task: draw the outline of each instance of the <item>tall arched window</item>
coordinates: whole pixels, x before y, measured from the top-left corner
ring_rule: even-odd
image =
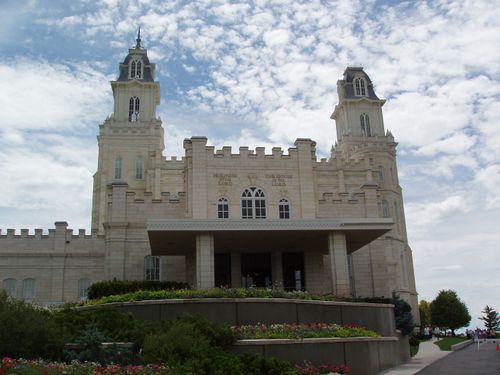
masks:
[[[130,78],[135,78],[140,79],[142,75],[142,65],[140,60],[133,60],[130,65]]]
[[[136,122],[139,120],[140,110],[140,99],[135,96],[130,98],[129,103],[129,122]]]
[[[138,180],[142,180],[144,177],[144,160],[140,157],[136,159],[135,164],[135,178]]]
[[[229,216],[229,210],[228,199],[226,198],[220,198],[218,201],[217,210],[217,214],[219,219],[227,219]]]
[[[144,259],[144,274],[145,280],[154,281],[160,281],[160,257],[154,256],[146,256]]]
[[[378,168],[378,180],[379,182],[383,182],[385,178],[385,175],[383,166],[379,165]]]
[[[358,96],[366,96],[366,84],[364,79],[362,78],[356,78],[355,81],[355,95]]]
[[[10,297],[15,295],[16,283],[16,279],[10,278],[8,278],[3,280],[2,287]]]
[[[371,136],[371,132],[369,116],[365,113],[364,113],[360,115],[360,119],[361,129],[362,136]]]
[[[385,200],[384,199],[381,203],[380,208],[381,206],[381,213],[383,218],[387,218],[390,217],[389,206],[387,201]]]
[[[266,218],[266,208],[265,195],[263,191],[259,188],[251,187],[244,190],[241,200],[242,214],[242,219],[262,219]]]
[[[86,278],[83,278],[78,280],[78,298],[81,300],[86,300],[88,297],[88,293],[90,286],[90,280]]]
[[[288,199],[283,198],[281,199],[280,199],[278,207],[279,209],[279,218],[282,219],[289,219],[290,217],[290,205]]]
[[[23,280],[23,285],[22,296],[24,300],[30,301],[34,300],[35,296],[35,279],[31,278],[27,278]]]
[[[121,179],[122,177],[122,158],[121,156],[117,156],[115,160],[114,174],[114,178],[117,179]]]

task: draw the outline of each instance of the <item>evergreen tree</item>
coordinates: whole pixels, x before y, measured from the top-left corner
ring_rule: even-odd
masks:
[[[479,317],[479,319],[483,320],[486,328],[489,331],[495,332],[499,330],[500,330],[500,317],[497,311],[493,308],[486,305],[486,306],[482,312],[484,314],[483,317]]]
[[[436,298],[431,302],[430,307],[431,319],[434,325],[435,325],[442,329],[451,329],[453,337],[455,335],[455,330],[468,325],[471,319],[471,317],[465,304],[460,300],[455,291],[451,290],[441,290]]]

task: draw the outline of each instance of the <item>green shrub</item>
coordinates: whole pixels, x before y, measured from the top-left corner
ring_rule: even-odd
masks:
[[[155,281],[133,280],[111,280],[109,281],[104,281],[93,283],[89,289],[88,296],[89,299],[96,299],[108,296],[129,293],[141,290],[145,291],[160,290],[183,289],[189,288],[189,284],[170,281],[165,282]]]
[[[48,359],[58,359],[62,358],[64,342],[64,336],[60,328],[53,319],[50,311],[19,300],[15,300],[8,297],[5,291],[0,291],[0,357],[29,358],[33,358],[42,357]]]

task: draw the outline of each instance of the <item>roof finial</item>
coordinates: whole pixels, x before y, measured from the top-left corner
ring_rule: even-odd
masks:
[[[140,31],[140,27],[139,25],[138,30],[136,42],[136,44],[135,48],[137,49],[141,48],[141,42]]]

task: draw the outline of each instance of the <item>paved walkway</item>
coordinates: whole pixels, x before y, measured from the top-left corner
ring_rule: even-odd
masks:
[[[434,344],[435,338],[431,341],[421,342],[417,355],[405,364],[381,373],[385,375],[445,375],[449,374],[458,375],[481,375],[500,374],[500,352],[496,352],[496,345],[500,340],[483,344],[478,349],[478,345],[474,343],[465,348],[455,352],[445,351],[440,351],[439,347]]]

